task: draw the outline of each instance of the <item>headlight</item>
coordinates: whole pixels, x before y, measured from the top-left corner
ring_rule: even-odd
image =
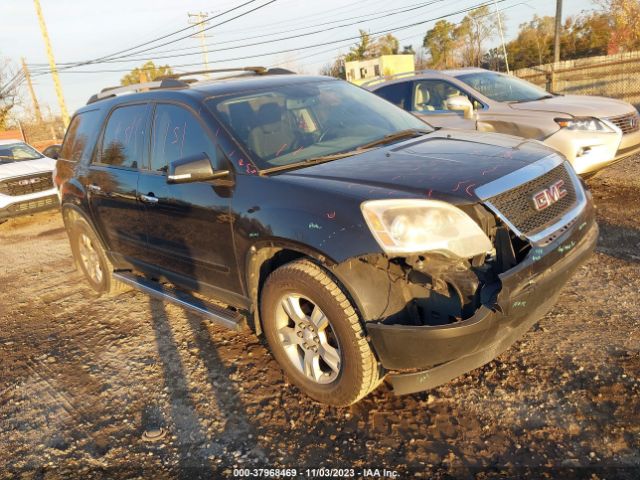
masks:
[[[583,117],[585,118],[576,117],[571,119],[557,118],[555,120],[560,127],[572,130],[598,132],[613,132],[613,130],[600,120],[592,117]]]
[[[433,200],[409,199],[398,199],[394,200],[373,200],[362,203],[361,208],[366,222],[377,242],[386,253],[392,256],[415,253],[436,252],[461,258],[470,258],[491,251],[493,247],[490,240],[476,223],[460,209],[444,202]]]

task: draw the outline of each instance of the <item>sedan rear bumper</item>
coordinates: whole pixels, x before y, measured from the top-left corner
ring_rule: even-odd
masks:
[[[487,363],[506,350],[516,341],[537,321],[553,307],[562,287],[577,268],[588,259],[595,247],[598,235],[598,228],[591,211],[587,218],[583,217],[573,229],[544,249],[533,248],[526,259],[514,268],[500,275],[502,287],[496,302],[492,307],[482,306],[473,317],[458,323],[440,326],[424,326],[369,324],[367,328],[374,348],[383,366],[392,372],[388,377],[396,394],[405,394],[430,389]],[[397,370],[414,370],[408,374]]]

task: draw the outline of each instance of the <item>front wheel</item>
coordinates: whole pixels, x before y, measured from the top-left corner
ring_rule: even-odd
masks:
[[[115,280],[112,275],[113,267],[106,254],[105,250],[93,229],[86,220],[79,216],[74,217],[70,226],[69,234],[72,252],[78,265],[82,271],[91,287],[99,294],[116,294],[131,289],[127,285]]]
[[[380,382],[378,364],[368,342],[355,309],[341,288],[321,267],[307,260],[299,260],[287,264],[274,271],[266,280],[261,296],[261,315],[266,339],[275,358],[293,383],[315,400],[337,406],[345,406],[357,402],[375,388]]]

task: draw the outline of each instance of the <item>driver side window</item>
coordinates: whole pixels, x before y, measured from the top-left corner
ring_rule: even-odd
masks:
[[[413,106],[413,111],[422,113],[437,112],[446,112],[450,111],[447,107],[446,102],[448,98],[456,96],[465,96],[473,103],[474,99],[470,98],[466,93],[458,89],[450,83],[442,80],[422,80],[414,83]],[[459,113],[457,110],[453,113]]]
[[[205,152],[215,166],[216,162],[216,147],[198,120],[186,108],[170,104],[157,104],[153,120],[150,170],[157,172],[166,172],[170,162],[189,156]]]

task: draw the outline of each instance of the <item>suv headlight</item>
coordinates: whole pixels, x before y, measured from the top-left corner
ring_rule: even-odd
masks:
[[[493,247],[490,240],[476,223],[460,209],[442,201],[415,199],[393,199],[391,200],[374,200],[362,202],[361,208],[364,218],[375,239],[384,251],[391,256],[415,253],[436,252],[461,258],[470,258],[491,251]]]
[[[598,132],[613,132],[612,129],[599,119],[592,117],[577,117],[573,118],[556,118],[555,121],[561,127],[571,130]]]

